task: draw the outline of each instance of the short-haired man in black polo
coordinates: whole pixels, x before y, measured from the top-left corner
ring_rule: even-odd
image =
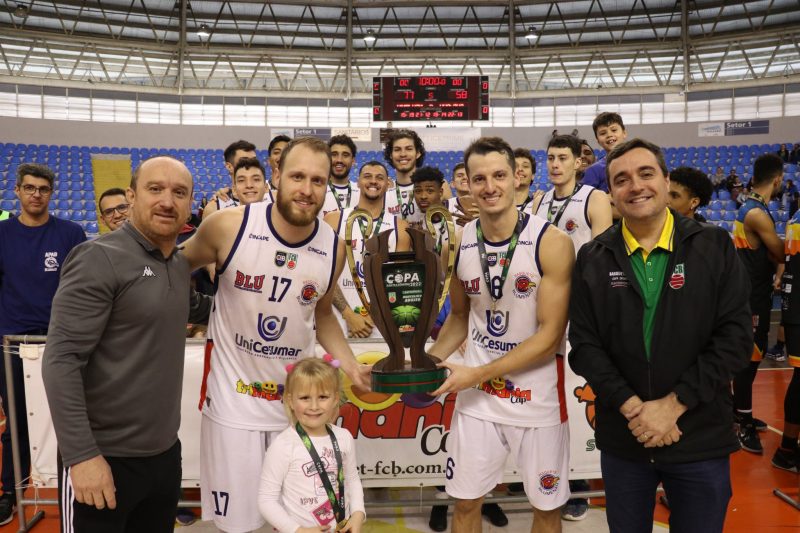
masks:
[[[638,138],[616,146],[607,157],[607,175],[610,193],[623,219],[580,249],[573,277],[570,306],[570,364],[576,373],[585,377],[596,394],[596,440],[599,450],[607,503],[607,518],[611,532],[652,532],[655,489],[662,482],[670,503],[670,530],[721,533],[731,492],[729,455],[740,448],[734,431],[729,386],[732,375],[747,365],[753,337],[747,301],[750,283],[727,232],[715,226],[699,223],[668,209],[669,176],[660,147]]]

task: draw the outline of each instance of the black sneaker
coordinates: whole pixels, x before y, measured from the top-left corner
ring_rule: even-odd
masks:
[[[483,503],[481,509],[481,514],[487,518],[491,524],[497,527],[504,527],[509,523],[506,515],[497,503]]]
[[[747,424],[742,426],[741,425],[738,432],[738,436],[742,449],[751,453],[762,455],[763,453],[763,448],[755,428],[753,424]]]
[[[786,361],[787,358],[784,347],[778,347],[778,345],[773,345],[772,347],[768,348],[764,354],[765,358],[778,362]]]
[[[16,500],[14,495],[10,493],[4,493],[0,498],[0,525],[5,525],[9,523],[13,520],[16,509]]]
[[[768,426],[766,422],[760,419],[753,417],[753,424],[757,432],[763,432],[767,430]],[[738,412],[734,411],[735,422],[737,425],[741,425],[741,416]]]
[[[432,506],[429,522],[429,526],[433,531],[440,532],[447,530],[447,506],[440,505]]]
[[[800,472],[800,451],[796,450],[793,451],[784,449],[779,447],[776,451],[771,462],[774,467],[796,473]]]

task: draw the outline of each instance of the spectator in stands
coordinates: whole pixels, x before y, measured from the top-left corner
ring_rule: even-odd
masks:
[[[722,190],[725,186],[726,182],[726,176],[724,172],[723,167],[718,166],[715,174],[713,175],[712,180],[713,189],[716,191]]]
[[[783,201],[784,209],[788,210],[791,218],[798,209],[798,201],[800,198],[800,194],[797,187],[792,180],[787,180],[784,187],[783,194]]]
[[[231,192],[233,188],[235,166],[242,158],[256,158],[256,146],[248,141],[244,140],[239,140],[229,145],[224,152],[225,166],[229,173],[231,180],[231,188],[226,192]],[[222,195],[223,191],[219,191],[205,207],[203,211],[203,221],[214,212],[227,208],[240,205],[240,199],[235,193]]]
[[[279,165],[282,153],[292,139],[286,135],[278,135],[273,137],[268,146],[268,161],[271,173],[270,176],[270,183],[273,175],[275,175]],[[270,185],[270,190],[275,189],[275,186]]]
[[[791,159],[791,153],[786,144],[781,144],[779,149],[776,153],[781,159],[784,163],[789,163]]]
[[[576,176],[579,183],[581,182],[585,173],[586,169],[596,162],[596,157],[594,151],[587,141],[579,138],[581,145],[581,165],[577,172]]]
[[[110,231],[116,231],[128,218],[129,204],[125,195],[125,191],[120,188],[112,188],[103,192],[99,198],[98,205],[102,221]]]
[[[67,259],[53,306],[53,316],[41,371],[64,467],[60,480],[71,480],[64,488],[62,531],[121,531],[164,532],[173,530],[181,477],[181,447],[178,441],[186,324],[208,318],[211,298],[190,297],[190,267],[184,256],[176,252],[176,237],[191,213],[192,179],[188,169],[178,160],[164,156],[145,160],[134,173],[127,194],[131,205],[130,220],[120,229],[80,246]]]
[[[600,146],[606,151],[606,155],[613,149],[614,146],[624,141],[627,137],[627,133],[621,116],[617,113],[603,112],[598,115],[593,122],[593,131]],[[582,183],[587,184],[608,193],[608,185],[605,174],[606,162],[606,156],[599,160],[585,170]]]
[[[0,338],[5,335],[47,335],[52,301],[58,285],[61,267],[72,249],[87,239],[80,225],[50,215],[48,209],[55,182],[55,174],[49,167],[40,164],[22,163],[17,170],[15,193],[21,205],[19,216],[0,222],[0,322]],[[2,495],[0,499],[0,526],[12,520],[16,502],[15,484],[28,478],[30,467],[30,450],[22,363],[18,354],[17,343],[13,343],[12,376],[6,375],[4,366],[0,367],[0,397],[7,399],[7,380],[12,379],[15,390],[17,422],[22,479],[14,479],[9,423],[2,435]]]
[[[738,449],[729,406],[729,382],[732,375],[747,364],[747,351],[752,341],[747,303],[747,275],[735,252],[728,233],[718,227],[675,215],[668,205],[669,176],[661,148],[645,140],[636,139],[617,145],[606,158],[610,192],[623,220],[580,249],[572,280],[569,335],[571,346],[569,362],[575,372],[585,377],[596,395],[596,443],[601,452],[601,468],[606,491],[607,519],[612,532],[652,531],[655,490],[661,482],[670,501],[670,530],[721,533],[731,492],[729,455]]]
[[[800,142],[798,142],[793,145],[790,156],[790,162],[796,164],[800,164]]]
[[[732,167],[726,179],[725,186],[730,193],[732,198],[735,198],[738,193],[743,185],[743,184],[740,178],[737,174],[735,169]],[[739,190],[733,191],[738,188]]]
[[[742,448],[750,453],[763,454],[763,448],[757,433],[757,424],[752,411],[752,388],[760,362],[767,347],[773,291],[773,279],[776,272],[776,265],[784,262],[784,243],[777,234],[774,221],[769,212],[768,204],[780,187],[783,176],[783,162],[777,155],[769,153],[758,156],[753,165],[752,192],[737,213],[733,234],[738,256],[745,267],[750,280],[749,300],[752,319],[754,343],[751,349],[750,364],[735,376],[733,382],[734,405],[739,426],[738,435]]]
[[[670,208],[682,215],[702,222],[706,222],[705,218],[695,212],[698,208],[708,205],[711,199],[712,191],[712,185],[706,174],[697,169],[688,167],[678,167],[669,173],[670,182],[668,203]]]

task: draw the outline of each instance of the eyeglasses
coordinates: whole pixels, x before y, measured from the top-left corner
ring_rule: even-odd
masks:
[[[38,192],[41,196],[46,196],[52,193],[53,188],[49,186],[36,186],[29,184],[25,184],[21,186],[21,190],[27,195],[32,195]]]
[[[105,209],[101,211],[102,216],[107,217],[113,216],[114,210],[121,215],[126,215],[129,209],[130,205],[131,204],[125,203],[119,205]]]

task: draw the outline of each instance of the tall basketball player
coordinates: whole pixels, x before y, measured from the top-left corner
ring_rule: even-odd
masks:
[[[272,437],[288,425],[281,399],[287,364],[314,355],[315,339],[341,362],[341,368],[356,385],[367,388],[369,367],[358,365],[331,310],[332,288],[344,265],[344,248],[333,230],[317,219],[327,187],[331,161],[328,146],[320,139],[298,138],[289,143],[282,156],[274,180],[277,187],[274,204],[262,202],[222,211],[202,224],[196,236],[187,242],[183,252],[194,267],[209,263],[217,265],[217,289],[210,324],[201,397],[201,488],[203,520],[213,519],[217,528],[230,533],[245,532],[260,528],[264,523],[257,506],[259,474],[264,453]]]
[[[471,191],[480,211],[478,219],[464,226],[454,280],[450,286],[451,312],[429,353],[444,360],[466,340],[464,364],[440,363],[450,371],[446,382],[432,395],[459,392],[450,433],[450,451],[446,471],[446,493],[457,499],[453,531],[480,532],[482,498],[500,482],[508,453],[513,454],[523,479],[525,491],[534,508],[533,532],[561,531],[559,508],[569,499],[568,484],[569,437],[563,386],[563,358],[556,356],[567,322],[567,304],[574,253],[571,239],[544,219],[515,210],[515,163],[513,149],[501,138],[492,137],[476,140],[464,153]]]

